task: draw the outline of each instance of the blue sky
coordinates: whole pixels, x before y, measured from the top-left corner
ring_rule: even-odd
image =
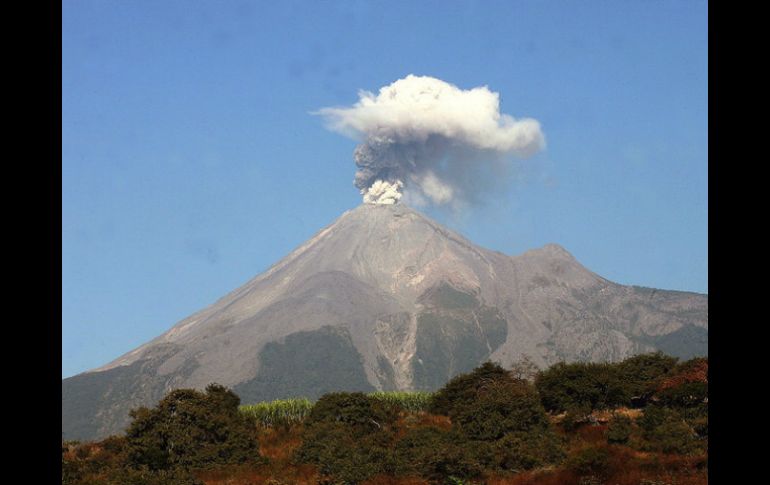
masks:
[[[552,242],[562,245],[590,270],[619,283],[707,293],[708,140],[707,2],[698,0],[558,1],[170,1],[63,1],[62,142],[62,377],[97,367],[160,334],[182,318],[206,306],[268,267],[361,200],[352,183],[355,168],[351,154],[356,142],[326,130],[320,118],[308,114],[322,107],[354,104],[359,88],[373,91],[411,73],[436,77],[465,89],[484,85],[501,94],[501,112],[539,120],[547,140],[547,150],[524,162],[516,180],[481,206],[459,216],[428,208],[423,211],[485,247],[513,255]]]

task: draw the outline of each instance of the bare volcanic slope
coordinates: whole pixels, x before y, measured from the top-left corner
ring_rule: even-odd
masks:
[[[707,354],[708,324],[708,295],[617,285],[587,270],[559,245],[551,244],[514,257],[480,247],[404,205],[363,205],[348,212],[265,272],[207,308],[183,320],[162,335],[98,369],[62,380],[62,430],[64,439],[92,439],[121,431],[129,421],[128,410],[143,405],[152,405],[172,388],[189,387],[202,388],[214,381],[234,388],[245,402],[304,395],[313,398],[335,390],[437,389],[455,374],[468,371],[489,358],[506,366],[526,355],[543,367],[558,361],[616,361],[633,354],[658,349],[684,357]]]

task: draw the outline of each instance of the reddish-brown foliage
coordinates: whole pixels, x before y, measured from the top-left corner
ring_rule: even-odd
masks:
[[[255,467],[244,466],[232,467],[225,467],[212,471],[201,472],[198,477],[208,485],[307,485],[316,484],[318,480],[318,473],[315,467],[311,465],[297,465],[292,463],[292,456],[301,443],[302,425],[289,427],[261,428],[259,436],[260,454],[268,459],[269,463]]]
[[[644,480],[680,485],[708,485],[705,463],[705,456],[695,457],[685,457],[674,455],[639,453],[622,446],[609,445],[601,447],[607,450],[609,455],[607,465],[598,482],[615,485],[638,485]],[[574,470],[563,467],[554,469],[540,470],[520,473],[512,476],[491,476],[486,479],[487,485],[579,485],[582,475]]]
[[[664,390],[676,387],[689,382],[699,382],[708,383],[708,358],[699,358],[683,366],[680,371],[663,379],[657,387],[656,391],[660,392]]]
[[[318,480],[318,474],[314,467],[306,465],[298,466],[289,466],[285,464],[278,466],[274,464],[254,468],[244,467],[222,469],[217,471],[199,472],[198,477],[208,485],[315,485]]]
[[[584,425],[576,430],[576,434],[579,439],[584,442],[594,444],[605,443],[607,440],[607,425]]]
[[[282,427],[276,428],[265,428],[261,430],[258,438],[260,446],[260,454],[273,461],[278,460],[289,460],[296,449],[300,446],[301,442],[302,426],[294,426],[287,429]]]
[[[361,483],[361,485],[428,485],[431,483],[424,479],[413,477],[392,477],[379,475]]]
[[[413,414],[402,414],[396,422],[396,435],[397,439],[402,438],[409,430],[427,427],[434,427],[445,430],[449,430],[452,426],[451,420],[447,416],[431,414],[424,412]]]

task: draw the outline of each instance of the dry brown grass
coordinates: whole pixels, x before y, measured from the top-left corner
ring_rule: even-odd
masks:
[[[413,477],[393,477],[380,475],[361,483],[361,485],[430,485],[430,482],[424,479]]]
[[[396,432],[396,438],[400,439],[410,430],[426,427],[434,427],[445,430],[451,429],[451,420],[446,416],[432,414],[424,412],[410,414],[402,414],[395,424]]]
[[[301,444],[302,426],[260,428],[259,433],[260,454],[269,460],[269,463],[257,466],[224,467],[218,470],[202,472],[197,476],[208,485],[316,485],[319,476],[316,467],[309,465],[298,465],[292,463],[292,457],[295,451]]]
[[[575,432],[575,435],[579,441],[594,444],[602,444],[607,442],[607,425],[589,425],[580,426]]]
[[[610,455],[606,470],[597,479],[598,483],[610,485],[640,485],[643,480],[668,485],[708,485],[708,479],[705,464],[706,456],[686,457],[675,455],[655,454],[649,453],[642,455],[622,446],[607,446]],[[484,481],[488,485],[580,485],[581,474],[562,466],[555,469],[544,469],[524,472],[511,476],[490,476]]]
[[[614,415],[622,415],[634,419],[640,417],[644,412],[640,409],[634,409],[625,407],[621,407],[613,410],[606,410],[596,411],[591,414],[600,422],[607,422],[611,421]]]
[[[287,429],[282,427],[272,428],[261,428],[258,437],[261,455],[268,458],[273,461],[284,461],[289,460],[296,449],[300,446],[302,441],[301,437],[303,428],[302,426],[293,426]]]

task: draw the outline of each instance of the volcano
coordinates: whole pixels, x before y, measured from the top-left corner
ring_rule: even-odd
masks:
[[[314,398],[331,391],[434,390],[456,375],[468,371],[489,359],[508,366],[526,356],[543,368],[558,361],[617,361],[638,353],[658,350],[684,358],[707,354],[708,328],[708,295],[619,285],[587,270],[559,245],[552,244],[514,256],[484,249],[407,206],[365,204],[347,212],[272,267],[208,307],[184,319],[158,337],[106,365],[62,381],[62,439],[95,439],[122,431],[129,422],[129,409],[154,404],[173,388],[203,388],[213,381],[233,388],[245,403],[298,396]]]

